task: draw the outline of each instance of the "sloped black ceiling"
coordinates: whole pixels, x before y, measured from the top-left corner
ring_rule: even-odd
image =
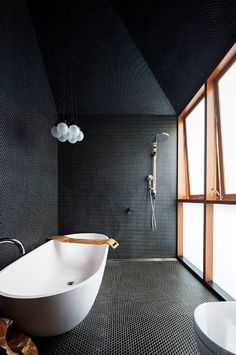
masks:
[[[236,39],[236,0],[165,0],[147,0],[140,2],[133,0],[113,0],[113,5],[120,15],[126,25],[136,44],[171,102],[177,113],[182,110],[207,78],[212,71],[234,43]]]
[[[29,4],[40,43],[59,114],[64,110],[68,112],[75,110],[71,98],[73,94],[76,105],[76,114],[152,114],[171,115],[175,114],[173,108],[128,32],[124,24],[112,6],[111,1],[102,0],[74,1],[70,0],[60,1],[36,1],[30,0]]]

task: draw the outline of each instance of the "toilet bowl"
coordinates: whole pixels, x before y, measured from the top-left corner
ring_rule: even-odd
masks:
[[[202,304],[195,309],[194,316],[194,328],[197,344],[199,348],[200,354],[205,355],[210,355],[214,354],[218,355],[227,354],[236,354],[236,301],[230,301],[228,302],[216,302],[206,303]]]

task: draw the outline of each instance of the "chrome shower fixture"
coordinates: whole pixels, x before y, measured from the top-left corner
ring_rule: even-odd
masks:
[[[153,174],[149,176],[151,176],[152,177],[151,182],[151,190],[153,198],[155,199],[156,195],[156,178],[157,164],[156,166],[157,149],[158,143],[162,142],[168,139],[169,138],[169,134],[165,132],[161,132],[163,133],[157,133],[153,136],[155,137],[154,140],[152,147],[152,151],[153,163],[152,165],[153,169]]]
[[[156,133],[154,143],[158,143],[166,140],[169,138],[169,134],[165,132],[161,132],[163,133]]]
[[[154,140],[152,146],[152,170],[152,175],[148,175],[147,179],[150,198],[152,211],[152,218],[151,222],[152,230],[156,230],[156,226],[155,207],[156,202],[157,184],[156,176],[157,174],[157,165],[156,161],[157,155],[157,151],[158,143],[162,142],[168,139],[169,138],[169,134],[165,132],[161,132],[163,133],[156,133],[154,136]]]
[[[81,130],[77,125],[73,123],[68,126],[66,123],[67,122],[61,122],[52,127],[51,132],[52,136],[58,139],[58,141],[62,142],[66,142],[67,141],[73,144],[75,143],[83,140],[84,136],[83,132]]]

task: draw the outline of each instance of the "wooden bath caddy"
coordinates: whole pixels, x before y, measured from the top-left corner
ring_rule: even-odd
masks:
[[[113,249],[116,249],[119,245],[119,243],[115,240],[113,238],[103,239],[86,239],[72,238],[65,235],[56,235],[48,238],[48,239],[66,243],[71,243],[90,244],[101,245],[106,244],[110,245]]]

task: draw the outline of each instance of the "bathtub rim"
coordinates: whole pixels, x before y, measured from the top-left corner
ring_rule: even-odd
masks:
[[[0,288],[0,297],[4,297],[10,299],[30,300],[34,300],[36,299],[38,300],[43,299],[49,297],[53,297],[61,295],[67,293],[83,286],[94,278],[95,278],[102,268],[104,265],[104,269],[106,264],[109,246],[108,244],[104,244],[102,245],[97,245],[98,247],[101,246],[105,246],[105,249],[104,256],[96,272],[92,275],[81,282],[72,286],[68,286],[68,289],[61,291],[53,293],[46,293],[34,295],[16,295],[8,293],[1,291],[1,285]],[[0,271],[0,275],[1,277],[1,273],[5,271],[13,265],[19,263],[21,259],[32,253],[37,249],[42,247],[46,247],[47,244],[51,243],[55,244],[56,243],[60,243],[60,242],[53,240],[49,240],[42,244],[37,247],[8,265]],[[64,234],[67,236],[76,238],[75,236],[83,234],[83,235],[87,234],[88,235],[93,234],[99,236],[106,237],[100,239],[110,239],[106,235],[98,233],[94,233],[90,232],[91,233],[84,233]]]

